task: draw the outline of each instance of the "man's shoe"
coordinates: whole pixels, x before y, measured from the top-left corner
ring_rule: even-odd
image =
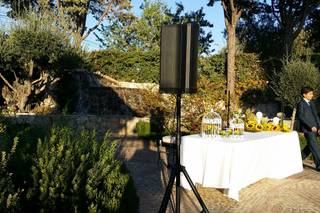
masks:
[[[314,169],[319,172],[320,172],[320,166],[319,166]]]

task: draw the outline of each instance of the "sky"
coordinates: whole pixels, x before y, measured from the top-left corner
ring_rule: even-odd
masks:
[[[225,29],[223,14],[223,10],[220,1],[216,2],[213,7],[207,7],[208,0],[177,0],[179,1],[171,0],[161,0],[170,8],[173,13],[176,8],[175,1],[183,4],[185,8],[184,13],[192,11],[196,11],[202,7],[204,8],[205,17],[208,21],[214,25],[212,28],[205,28],[206,32],[212,32],[214,42],[211,46],[215,51],[216,54],[220,49],[226,45],[226,42],[223,33]],[[92,32],[89,37],[84,41],[84,45],[86,50],[96,50],[100,48],[99,43],[96,39]],[[7,9],[0,7],[0,25],[8,25],[10,19],[5,16]],[[131,0],[133,7],[133,11],[138,17],[141,13],[140,5],[143,3],[143,0]],[[93,26],[96,21],[92,18],[88,18],[88,27]]]
[[[208,0],[177,0],[179,1],[171,0],[163,0],[161,1],[168,5],[169,9],[174,12],[176,9],[176,2],[182,3],[184,5],[185,9],[184,13],[199,10],[202,6],[204,9],[205,17],[208,21],[214,25],[212,28],[205,28],[206,32],[211,32],[213,36],[214,43],[210,46],[215,50],[214,53],[218,53],[220,49],[226,46],[226,42],[223,34],[225,29],[224,20],[223,10],[220,1],[216,2],[213,7],[207,7]],[[94,50],[99,48],[99,44],[94,35],[92,34],[85,40],[84,44],[88,50]],[[141,12],[140,5],[145,1],[141,0],[131,0],[133,6],[133,10],[136,15],[140,16]],[[93,20],[89,20],[89,25],[95,22]]]
[[[7,25],[5,24],[8,23],[10,20],[11,19],[7,17],[6,13],[8,10],[6,8],[2,7],[0,7],[0,28],[2,24],[3,25]]]
[[[204,13],[206,14],[205,19],[207,19],[210,23],[214,25],[212,28],[205,28],[206,31],[212,33],[214,41],[212,45],[212,48],[216,49],[217,52],[219,50],[226,45],[226,42],[223,33],[225,29],[224,20],[224,16],[222,7],[220,2],[219,1],[215,3],[213,7],[209,7],[207,6],[208,0],[177,0],[179,1],[171,0],[161,0],[164,2],[168,5],[172,12],[176,10],[176,2],[181,3],[184,5],[185,9],[184,13],[199,10],[202,6],[204,9]],[[134,13],[138,14],[139,11],[138,9],[141,4],[144,0],[132,0],[132,4],[134,5],[134,11],[138,11]]]

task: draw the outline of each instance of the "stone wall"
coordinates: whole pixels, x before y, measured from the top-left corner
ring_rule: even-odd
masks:
[[[151,83],[139,83],[131,82],[119,81],[110,77],[110,76],[103,74],[100,72],[95,72],[95,76],[96,75],[102,78],[102,79],[97,78],[101,85],[108,86],[117,87],[131,89],[142,89],[151,90],[155,92],[159,91],[159,84]]]
[[[17,114],[15,115],[6,115],[2,117],[6,120],[15,123],[26,123],[38,125],[48,126],[52,126],[53,124],[70,126],[78,130],[84,130],[82,129],[92,130],[96,130],[99,137],[103,136],[106,131],[110,131],[112,136],[116,137],[131,136],[136,136],[135,130],[136,124],[139,120],[149,121],[149,118],[142,118],[125,116],[105,115],[46,115],[24,114]]]

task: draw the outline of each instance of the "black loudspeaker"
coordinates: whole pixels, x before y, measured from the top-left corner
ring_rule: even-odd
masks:
[[[160,92],[169,93],[181,94],[182,93],[192,93],[196,92],[197,88],[196,84],[197,80],[197,71],[198,49],[199,26],[194,23],[188,23],[186,24],[178,24],[163,26],[161,28],[161,38],[160,61],[161,59],[160,68]]]

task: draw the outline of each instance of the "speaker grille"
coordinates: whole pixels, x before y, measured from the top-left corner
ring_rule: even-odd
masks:
[[[162,26],[161,31],[161,49],[160,56],[161,54],[160,73],[160,92],[171,93],[179,93],[190,92],[188,93],[196,92],[197,71],[198,39],[199,29],[198,25],[189,23],[186,24]]]
[[[161,32],[161,58],[161,62],[160,66],[162,71],[164,72],[160,72],[161,92],[177,92],[178,87],[177,82],[180,81],[179,77],[180,77],[179,73],[180,69],[181,55],[180,49],[181,43],[180,44],[181,39],[180,26],[178,25],[171,25],[162,27]]]

